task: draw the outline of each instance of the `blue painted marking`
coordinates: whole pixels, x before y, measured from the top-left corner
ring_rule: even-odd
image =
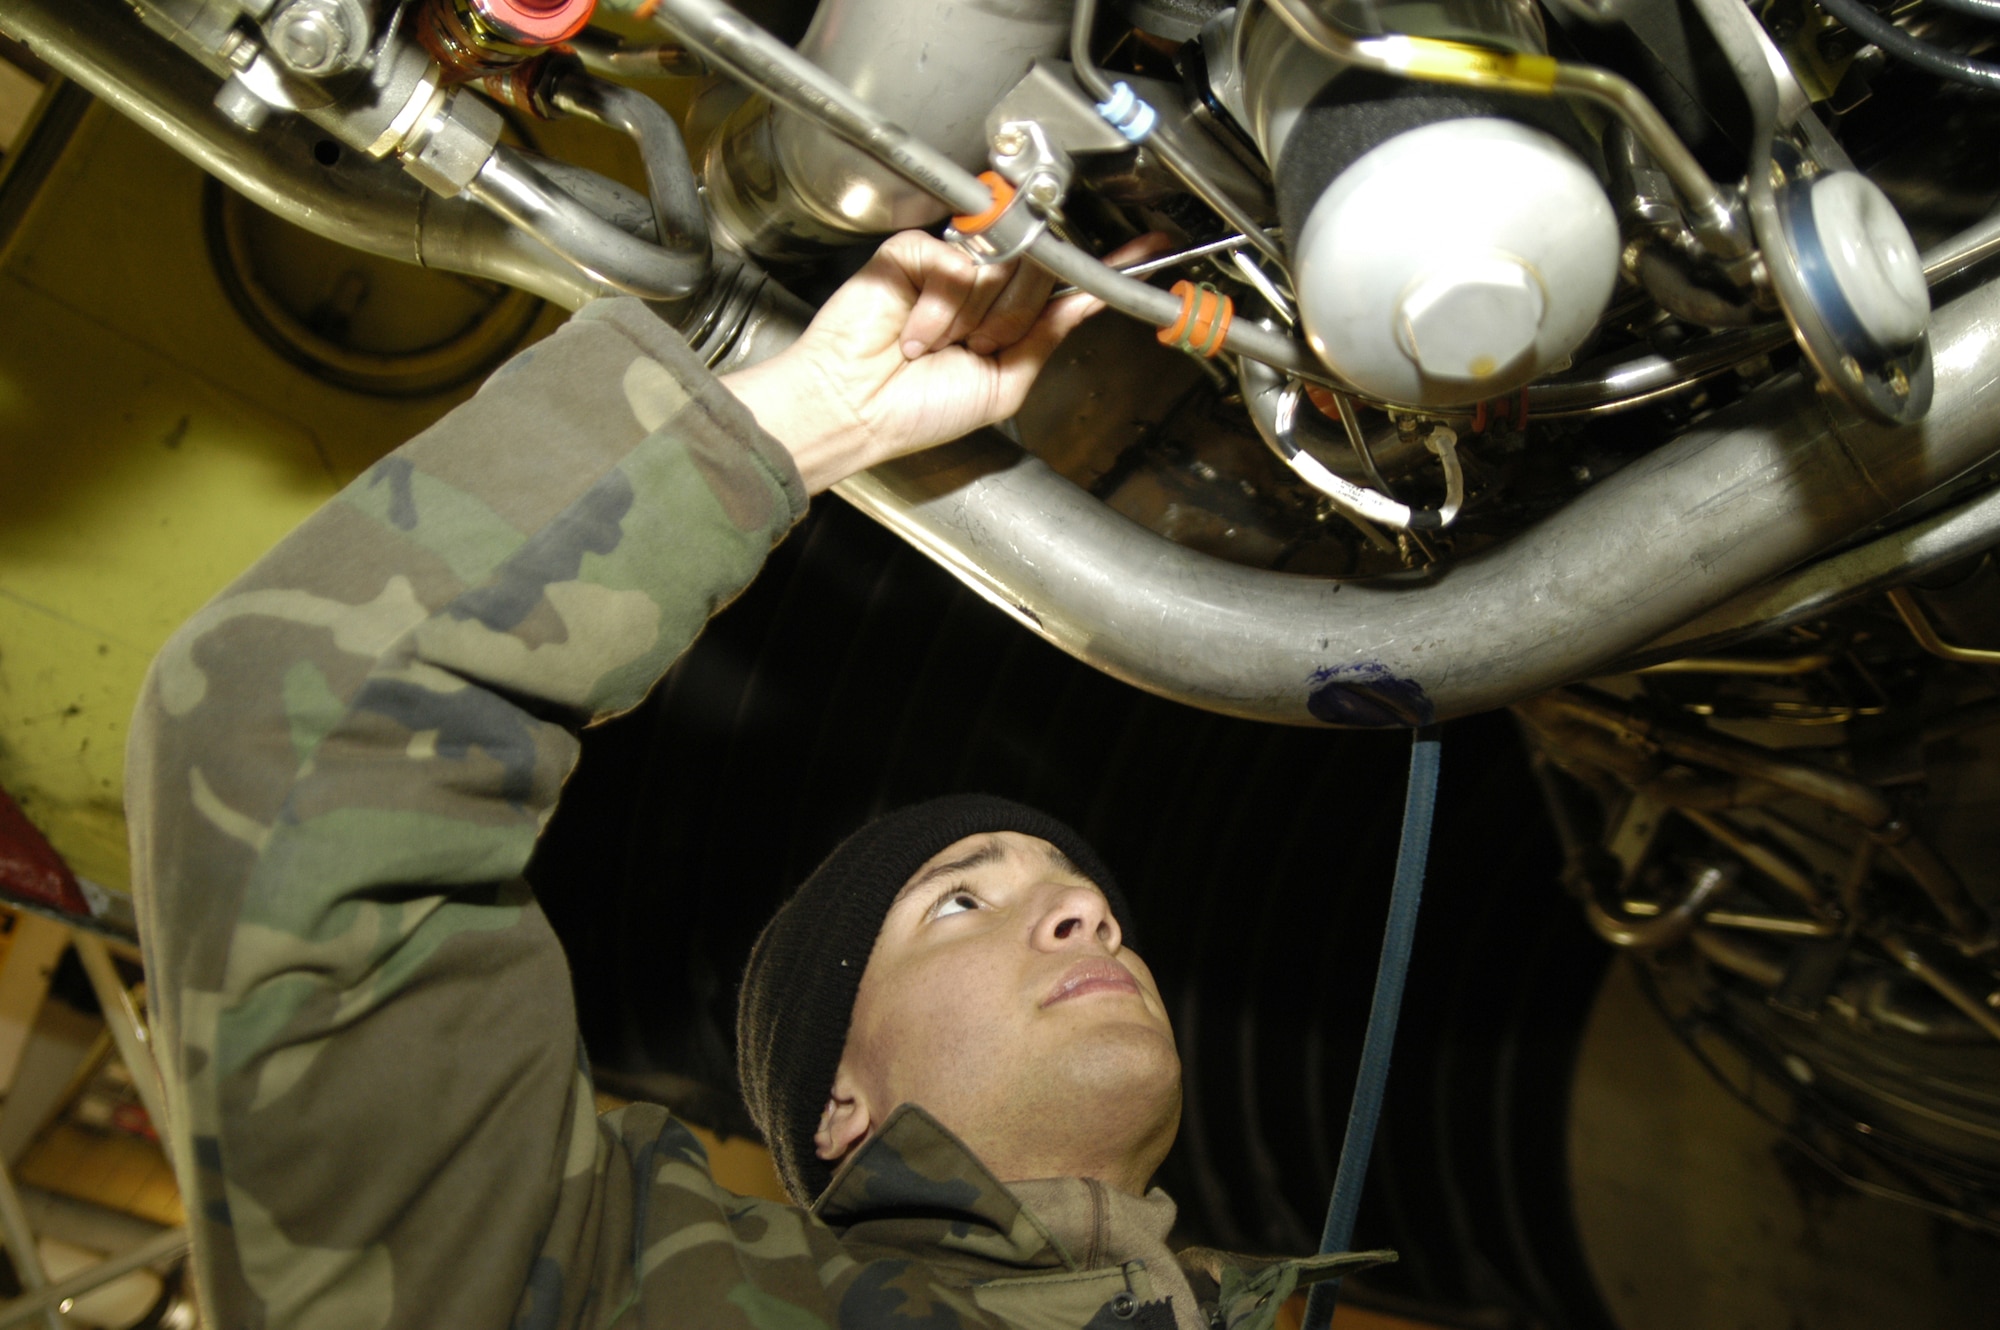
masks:
[[[1414,728],[1434,722],[1434,706],[1417,680],[1400,678],[1377,662],[1362,663],[1317,668],[1309,678],[1308,711],[1317,719],[1332,725],[1374,728]]]

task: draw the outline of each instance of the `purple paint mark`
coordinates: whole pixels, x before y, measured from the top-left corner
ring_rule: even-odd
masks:
[[[1308,710],[1315,718],[1332,725],[1373,728],[1413,728],[1432,723],[1435,709],[1420,683],[1393,675],[1385,666],[1374,662],[1316,668],[1309,679]]]

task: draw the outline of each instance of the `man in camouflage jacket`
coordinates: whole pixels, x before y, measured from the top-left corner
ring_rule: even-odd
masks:
[[[211,1326],[349,1330],[599,1326],[896,1327],[1266,1326],[1293,1285],[1369,1258],[1261,1262],[1164,1250],[1172,1202],[1122,1194],[1089,1177],[1009,1187],[917,1104],[872,1125],[811,1211],[723,1192],[693,1135],[651,1104],[596,1115],[562,951],[521,875],[577,754],[576,728],[636,705],[717,608],[739,592],[815,493],[849,472],[1010,415],[1057,341],[1092,310],[1083,297],[1044,306],[1049,284],[1030,272],[973,271],[938,241],[902,236],[831,300],[795,348],[720,387],[665,325],[636,300],[600,301],[496,374],[474,398],[370,470],[182,628],[157,658],[134,725],[127,794],[141,924],[170,1109],[169,1138],[195,1241],[198,1293]]]

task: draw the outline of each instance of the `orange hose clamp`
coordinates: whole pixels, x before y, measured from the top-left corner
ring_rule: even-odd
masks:
[[[1160,342],[1206,358],[1213,358],[1221,351],[1233,318],[1233,300],[1210,285],[1181,280],[1170,289],[1182,302],[1179,314],[1174,322],[1160,329],[1157,335]]]
[[[1013,200],[1015,193],[1014,187],[997,173],[989,170],[979,174],[977,179],[988,188],[993,201],[986,210],[974,215],[959,215],[952,218],[951,224],[960,234],[970,236],[982,233],[994,224]]]

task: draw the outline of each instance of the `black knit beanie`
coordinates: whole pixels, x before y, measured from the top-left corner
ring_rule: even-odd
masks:
[[[882,922],[902,886],[935,854],[967,836],[1011,830],[1043,839],[1056,847],[1104,892],[1129,946],[1132,933],[1129,911],[1112,875],[1085,840],[1060,819],[995,795],[962,794],[940,797],[887,814],[859,829],[842,842],[780,908],[754,945],[739,994],[737,1034],[738,1073],[747,1109],[764,1136],[786,1190],[801,1204],[810,1204],[831,1180],[835,1166],[817,1156],[814,1137],[841,1059],[860,982]]]

